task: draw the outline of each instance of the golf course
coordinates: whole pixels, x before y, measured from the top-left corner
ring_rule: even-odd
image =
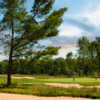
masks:
[[[100,100],[100,0],[0,0],[0,100]]]
[[[29,76],[25,75],[13,75],[12,78],[12,84],[9,88],[5,87],[6,81],[6,75],[0,75],[0,92],[3,93],[18,94],[31,95],[35,96],[50,97],[75,97],[96,99],[100,99],[100,79],[98,78],[99,79],[91,78],[76,78],[74,81],[73,78],[67,78],[64,76],[60,77],[60,78],[56,76],[57,77],[52,76],[42,75],[38,76],[40,75]]]

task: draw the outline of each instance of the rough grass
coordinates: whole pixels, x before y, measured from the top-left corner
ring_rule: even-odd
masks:
[[[43,83],[47,82],[50,83],[77,83],[83,85],[89,86],[92,85],[92,86],[96,85],[100,85],[100,79],[97,80],[93,78],[76,78],[75,82],[74,80],[73,82],[73,78],[58,77],[42,76],[44,77],[40,76],[41,77],[37,76],[33,76],[36,78],[34,79],[28,79],[24,78],[20,79],[12,79],[13,84],[8,88],[6,88],[4,84],[6,83],[6,78],[5,76],[1,76],[0,79],[0,92],[6,93],[10,93],[25,94],[33,95],[42,96],[66,96],[79,97],[94,98],[99,98],[100,100],[100,89],[92,88],[86,89],[88,88],[79,88],[81,89],[74,88],[70,88],[64,89],[66,88],[55,87],[44,85]],[[29,83],[34,83],[32,84]],[[26,83],[28,84],[25,84]]]
[[[78,97],[93,98],[97,98],[95,99],[100,98],[100,89],[94,89],[96,88],[92,89],[84,89],[86,88],[82,89],[70,88],[69,89],[54,87],[48,86],[41,84],[34,84],[32,85],[28,84],[24,85],[26,84],[22,85],[18,85],[18,83],[15,87],[14,85],[9,87],[10,88],[3,88],[5,87],[1,88],[3,87],[0,88],[0,92],[6,93],[10,93],[23,94],[31,95],[44,96],[67,96]]]

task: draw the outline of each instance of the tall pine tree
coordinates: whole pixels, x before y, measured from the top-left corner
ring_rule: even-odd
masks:
[[[62,21],[62,17],[64,13],[66,10],[66,8],[58,9],[60,10],[54,10],[53,12],[52,8],[55,0],[34,0],[33,6],[31,11],[29,12],[27,12],[24,6],[26,2],[26,0],[2,0],[0,3],[0,12],[3,16],[2,21],[1,19],[0,27],[1,35],[5,36],[3,38],[2,36],[2,41],[7,48],[8,46],[8,49],[5,49],[8,51],[9,55],[8,65],[7,74],[8,75],[7,82],[7,86],[11,85],[11,79],[12,69],[13,59],[16,57],[18,57],[26,55],[26,54],[29,55],[33,53],[32,49],[34,46],[38,41],[39,40],[49,37],[52,37],[57,35],[59,31],[58,32],[58,28],[61,24],[63,20]]]

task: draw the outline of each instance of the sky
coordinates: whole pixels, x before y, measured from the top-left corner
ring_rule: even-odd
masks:
[[[58,8],[67,7],[68,9],[68,10],[65,14],[63,18],[64,21],[63,22],[60,28],[59,29],[60,33],[59,31],[59,37],[63,37],[66,39],[60,39],[63,40],[63,45],[61,50],[60,51],[60,56],[66,57],[65,56],[66,53],[71,51],[74,52],[78,49],[77,48],[75,45],[77,41],[78,38],[82,36],[86,36],[90,39],[93,39],[95,37],[100,36],[100,27],[99,29],[100,25],[100,0],[61,0],[61,2],[58,1],[60,0],[56,0],[55,7]],[[71,40],[72,41],[67,41],[67,40]],[[71,45],[70,47],[67,45]]]
[[[50,39],[49,39],[42,41],[43,44],[48,45],[61,46],[61,48],[59,52],[59,56],[64,57],[65,57],[67,53],[71,51],[74,52],[78,49],[77,48],[76,43],[78,38],[82,36],[86,36],[90,39],[94,38],[95,37],[100,36],[100,27],[99,29],[100,23],[100,0],[55,0],[54,9],[59,9],[65,7],[69,8],[68,9],[68,11],[64,14],[63,18],[63,22],[61,26],[59,28],[59,35],[57,37]],[[26,5],[28,9],[29,10],[30,10],[34,0],[27,0],[27,4]]]
[[[68,10],[65,14],[63,18],[64,20],[64,21],[60,28],[60,33],[59,35],[61,36],[74,37],[87,36],[92,37],[96,36],[100,36],[99,32],[100,32],[99,26],[100,24],[100,0],[62,0],[60,3],[59,0],[56,0],[56,2],[55,6],[58,7],[63,7],[63,6],[68,8]]]
[[[64,14],[63,18],[63,22],[61,26],[59,28],[59,34],[56,38],[49,40],[48,39],[48,43],[50,43],[54,45],[58,45],[62,47],[60,51],[59,52],[59,56],[64,57],[65,57],[67,53],[73,51],[71,52],[76,52],[77,48],[76,43],[77,43],[77,39],[83,36],[87,36],[90,39],[92,39],[98,36],[100,36],[100,27],[99,29],[100,25],[100,0],[63,0],[59,1],[61,0],[56,0],[55,5],[54,3],[54,8],[57,9],[65,7],[69,8],[68,9],[68,11]]]
[[[99,14],[100,8],[100,0],[60,0],[62,1],[58,0],[55,0],[54,7],[54,9],[59,9],[65,7],[69,8],[68,9],[68,11],[64,14],[63,19],[64,20],[62,24],[59,29],[60,33],[59,31],[59,36],[73,37],[88,36],[92,37],[96,36],[100,36],[99,32],[100,32],[99,26],[100,22],[100,12]],[[35,0],[30,0],[28,1],[27,2],[27,7],[30,11],[31,5],[29,5],[34,3],[31,3]]]

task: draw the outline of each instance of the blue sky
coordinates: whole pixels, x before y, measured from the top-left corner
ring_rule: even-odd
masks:
[[[67,7],[68,9],[68,10],[63,17],[64,21],[62,25],[61,25],[59,29],[60,33],[59,31],[59,36],[74,37],[78,37],[83,36],[83,35],[92,37],[96,36],[100,36],[99,32],[100,32],[99,26],[100,22],[100,15],[99,13],[100,9],[99,5],[100,7],[100,0],[55,0],[54,9],[58,9],[60,8]],[[27,0],[27,8],[30,10],[34,0]]]
[[[65,57],[66,53],[71,52],[69,51],[75,52],[77,50],[76,43],[78,38],[82,36],[86,36],[90,39],[92,39],[98,36],[100,36],[100,27],[99,29],[100,25],[100,0],[56,0],[54,7],[56,9],[62,8],[63,7],[67,7],[68,9],[68,11],[64,14],[63,19],[64,20],[62,24],[59,28],[59,35],[58,37],[53,39],[52,41],[52,39],[47,42],[50,44],[57,45],[62,47],[60,51],[59,56],[61,56]]]
[[[56,1],[56,6],[59,7],[64,7],[62,6],[68,7],[68,11],[65,13],[64,18],[63,16],[64,21],[60,28],[60,35],[69,36],[74,37],[72,36],[77,36],[77,37],[85,35],[86,36],[100,36],[99,32],[100,32],[99,28],[100,20],[100,12],[99,14],[100,8],[100,0],[63,0],[60,2],[57,0]]]
[[[75,52],[77,50],[76,43],[78,38],[82,36],[86,36],[90,39],[93,39],[95,37],[100,36],[100,27],[99,29],[100,23],[100,0],[55,0],[54,9],[58,9],[60,8],[67,7],[68,9],[68,11],[64,14],[63,19],[64,20],[62,24],[59,28],[59,36],[55,38],[47,40],[46,40],[42,43],[56,46],[60,46],[62,47],[60,51],[59,52],[59,56],[61,56],[65,57],[66,53],[68,53],[70,51]]]
[[[65,53],[69,52],[70,51],[75,52],[77,50],[76,43],[78,38],[82,36],[86,36],[90,39],[93,39],[95,37],[100,36],[100,27],[99,29],[100,25],[100,0],[63,0],[59,1],[61,0],[56,0],[54,7],[57,9],[59,8],[66,7],[68,8],[68,10],[65,14],[63,18],[64,21],[63,22],[59,29],[60,33],[59,31],[59,41],[56,42],[54,39],[53,43],[54,45],[54,42],[58,44],[61,44],[59,45],[63,48],[60,51],[60,56],[61,56],[65,57]]]
[[[44,44],[55,45],[60,46],[62,47],[60,51],[59,50],[60,54],[59,55],[64,57],[65,56],[67,52],[72,51],[76,52],[75,51],[77,47],[76,46],[76,42],[78,38],[82,36],[86,36],[90,38],[90,39],[94,37],[100,36],[100,27],[99,29],[100,25],[100,0],[55,0],[54,9],[58,9],[60,8],[67,7],[68,9],[68,11],[64,14],[63,19],[64,20],[62,24],[59,28],[59,36],[58,36],[55,38],[43,41]],[[34,0],[27,0],[27,6],[28,10],[30,10]]]

